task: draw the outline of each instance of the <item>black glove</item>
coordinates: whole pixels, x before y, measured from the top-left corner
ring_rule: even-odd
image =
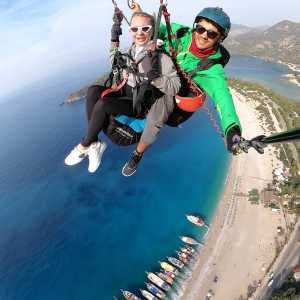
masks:
[[[113,18],[111,19],[113,19],[113,23],[117,23],[121,24],[123,20],[124,17],[122,11],[116,7],[115,6]]]
[[[244,139],[241,136],[241,131],[238,125],[235,126],[231,127],[228,131],[226,137],[227,148],[231,153],[235,155],[239,154],[240,150],[241,150],[239,146],[240,142]]]
[[[111,41],[114,42],[119,42],[119,36],[123,34],[122,33],[121,24],[123,19],[123,15],[121,11],[117,8],[115,8],[113,18],[113,24],[111,30]]]
[[[148,78],[149,83],[156,78],[160,77],[161,76],[161,72],[159,56],[159,52],[157,51],[148,51],[141,63],[144,71]]]

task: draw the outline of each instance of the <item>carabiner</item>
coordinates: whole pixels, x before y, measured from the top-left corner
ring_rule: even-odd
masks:
[[[128,7],[131,9],[134,9],[136,4],[135,5],[135,1],[133,0],[127,0]]]
[[[116,2],[114,1],[116,0],[112,0],[112,2],[115,8],[116,7],[117,8],[118,7]]]
[[[142,11],[140,5],[138,3],[133,0],[127,0],[128,7],[133,11],[133,13],[141,12]]]

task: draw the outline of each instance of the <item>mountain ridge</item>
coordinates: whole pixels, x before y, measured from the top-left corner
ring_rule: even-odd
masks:
[[[234,31],[232,35],[230,34],[224,43],[225,47],[233,54],[250,55],[259,57],[270,61],[281,62],[288,64],[292,64],[300,66],[300,23],[287,20],[283,20],[264,30],[259,30],[258,28],[244,27],[244,32],[238,34]],[[233,25],[233,31],[236,28]]]

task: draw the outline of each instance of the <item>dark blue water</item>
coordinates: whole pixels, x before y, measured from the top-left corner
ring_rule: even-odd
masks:
[[[285,96],[298,102],[300,102],[300,87],[288,81],[283,75],[293,73],[286,65],[268,62],[261,59],[248,56],[235,55],[231,57],[230,61],[226,67],[225,71],[228,76],[234,77],[259,83],[275,91],[280,94]]]
[[[122,177],[120,170],[134,148],[122,148],[109,144],[100,170],[92,175],[87,172],[87,161],[75,167],[65,167],[63,163],[64,157],[81,138],[85,130],[84,104],[80,103],[64,107],[58,106],[68,93],[91,81],[97,75],[94,69],[89,71],[81,69],[31,87],[2,103],[0,112],[2,149],[0,153],[0,188],[1,192],[0,213],[0,299],[11,300],[41,300],[110,299],[123,288],[135,291],[142,286],[145,279],[145,271],[158,269],[157,261],[172,253],[181,243],[178,236],[186,233],[200,239],[206,231],[197,229],[186,221],[184,213],[196,212],[204,216],[208,223],[211,219],[224,179],[228,162],[223,143],[209,123],[204,113],[197,113],[182,129],[166,128],[158,141],[145,156],[136,175],[130,178]]]
[[[1,103],[0,117],[1,121],[0,138],[2,142],[0,157],[0,300],[87,300],[105,300],[119,294],[120,288],[138,291],[146,279],[144,271],[158,270],[158,261],[171,254],[181,243],[178,236],[186,233],[201,240],[206,230],[196,228],[185,220],[184,214],[192,212],[202,215],[210,223],[222,188],[228,165],[228,157],[222,141],[210,124],[205,113],[199,112],[180,129],[165,128],[156,144],[146,154],[135,176],[126,178],[121,175],[121,168],[134,148],[121,148],[109,143],[100,169],[93,176],[87,172],[87,161],[73,167],[65,167],[63,161],[66,154],[78,143],[85,131],[84,104],[80,103],[60,107],[59,103],[71,92],[90,82],[103,72],[103,64],[92,64],[40,83],[12,96]],[[252,71],[253,59],[246,65],[244,58],[236,58],[228,69],[237,70],[238,77],[243,67]],[[270,73],[273,82],[273,72],[267,67],[264,74]]]

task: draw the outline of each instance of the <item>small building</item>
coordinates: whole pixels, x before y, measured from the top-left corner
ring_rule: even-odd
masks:
[[[293,270],[294,272],[293,276],[297,283],[298,282],[300,281],[300,266],[297,267]]]
[[[296,206],[300,206],[300,198],[294,198],[294,205]]]
[[[282,205],[286,208],[290,207],[289,206],[290,201],[285,199],[282,203]]]
[[[283,234],[283,228],[280,226],[278,226],[277,229],[277,233],[281,234],[282,232]]]
[[[283,172],[284,172],[282,168],[278,167],[279,168],[274,169],[274,175],[279,176],[283,174]]]
[[[279,199],[277,195],[275,195],[274,191],[265,190],[261,192],[262,204],[263,202],[264,206],[268,207],[272,204],[271,203],[277,204],[279,203]]]

